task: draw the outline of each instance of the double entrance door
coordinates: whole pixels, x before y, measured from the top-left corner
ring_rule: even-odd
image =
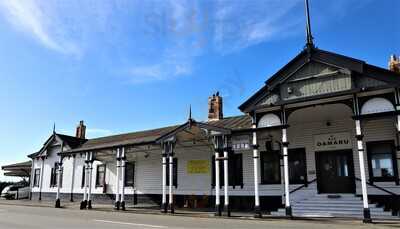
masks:
[[[316,152],[317,185],[319,193],[355,193],[355,181],[354,172],[353,157],[352,150],[343,150],[339,151],[330,151]]]

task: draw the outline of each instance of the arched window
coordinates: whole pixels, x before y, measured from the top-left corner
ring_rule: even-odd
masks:
[[[366,102],[365,102],[361,109],[361,113],[362,115],[366,114],[379,113],[383,112],[394,111],[394,108],[392,103],[388,100],[384,98],[377,97],[375,98],[370,99]]]
[[[264,114],[266,115],[262,116],[258,123],[258,127],[260,128],[265,127],[269,127],[281,125],[281,121],[279,117],[280,116],[278,116],[274,114],[270,113],[268,114]]]

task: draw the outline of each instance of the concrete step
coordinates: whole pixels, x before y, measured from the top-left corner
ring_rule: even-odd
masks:
[[[293,216],[298,217],[331,217],[350,218],[363,218],[363,213],[355,214],[332,213],[330,212],[307,212],[303,211],[305,212],[293,212]],[[400,217],[396,216],[392,216],[391,214],[375,214],[371,213],[371,217],[374,219],[382,219],[399,220],[400,218]],[[279,211],[281,212],[272,212],[271,215],[276,216],[285,216],[285,212],[283,211]]]
[[[352,204],[346,203],[337,203],[323,204],[305,203],[292,203],[292,206],[295,207],[307,207],[322,206],[326,207],[345,208],[362,208],[363,206],[363,204],[361,203],[356,203]],[[376,204],[370,204],[369,206],[370,208],[374,208],[377,207]]]
[[[303,201],[298,201],[294,203],[306,203],[318,205],[338,204],[359,204],[363,202],[359,200],[338,200],[334,201],[330,200],[305,200]]]
[[[330,215],[328,214],[335,215],[339,215],[344,216],[349,215],[347,216],[363,215],[363,213],[362,209],[354,210],[348,210],[336,209],[338,210],[332,209],[325,209],[327,210],[321,209],[292,209],[294,215],[295,214],[315,214]],[[371,209],[371,215],[376,216],[392,216],[391,212],[377,211],[372,211]],[[279,209],[278,212],[283,213],[285,213],[285,209]]]
[[[325,206],[310,206],[304,207],[292,206],[292,209],[295,211],[331,211],[350,212],[358,212],[363,210],[363,207],[350,207],[352,208],[347,207],[337,208],[339,207]],[[381,208],[370,208],[370,211],[372,212],[376,212],[378,213],[383,212],[385,211]]]
[[[359,218],[363,218],[363,203],[362,198],[358,197],[353,194],[317,194],[313,196],[312,195],[296,198],[292,201],[292,210],[294,216],[311,217],[342,217]],[[396,216],[392,216],[392,213],[383,209],[375,204],[370,204],[371,217],[374,218],[396,219],[400,219],[400,217]],[[285,209],[282,208],[275,212],[270,213],[273,215],[280,216],[285,216]],[[331,195],[333,197],[328,197]]]

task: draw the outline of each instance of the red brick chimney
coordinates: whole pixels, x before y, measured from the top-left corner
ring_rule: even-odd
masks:
[[[208,98],[208,121],[217,120],[223,119],[223,102],[222,98],[219,94],[219,92],[215,93],[217,94],[214,94]]]
[[[76,129],[76,138],[85,139],[86,127],[84,124],[84,121],[83,120],[79,122],[79,124]]]
[[[400,73],[400,61],[399,57],[395,56],[397,55],[394,55],[394,54],[390,56],[389,66],[389,70],[399,73]]]

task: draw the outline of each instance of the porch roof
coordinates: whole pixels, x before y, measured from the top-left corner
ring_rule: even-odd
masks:
[[[167,134],[170,133],[178,128],[183,125],[175,125],[171,126],[148,130],[115,135],[92,139],[89,139],[78,147],[70,150],[65,151],[61,154],[67,155],[69,154],[82,152],[94,150],[107,149],[120,146],[137,145],[155,144],[158,139]],[[237,131],[251,128],[251,118],[245,114],[240,116],[228,117],[219,120],[204,122],[205,125],[208,125],[223,129],[226,129],[232,131]]]
[[[30,161],[25,161],[27,162],[23,162],[7,165],[2,166],[1,169],[5,171],[4,175],[7,176],[29,176],[32,164],[32,162]]]

